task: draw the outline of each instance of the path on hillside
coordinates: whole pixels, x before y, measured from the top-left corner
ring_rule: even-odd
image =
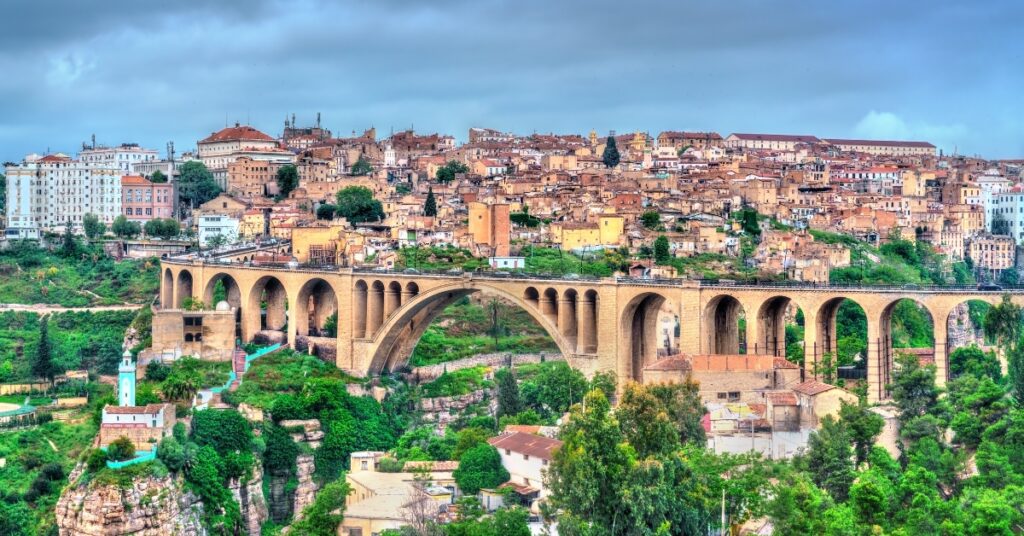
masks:
[[[18,311],[31,312],[41,314],[46,314],[66,312],[94,312],[105,311],[136,310],[144,307],[144,304],[129,304],[76,307],[65,307],[57,305],[43,304],[5,304],[0,304],[0,312],[5,311]]]

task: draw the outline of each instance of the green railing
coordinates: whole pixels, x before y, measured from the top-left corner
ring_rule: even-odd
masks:
[[[120,469],[132,465],[152,461],[156,459],[157,451],[157,446],[154,444],[152,451],[136,451],[136,457],[131,459],[122,461],[107,461],[106,464],[109,469]],[[106,448],[103,449],[105,452]]]

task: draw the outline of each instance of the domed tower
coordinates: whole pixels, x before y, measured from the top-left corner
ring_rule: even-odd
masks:
[[[591,146],[592,147],[596,147],[598,142],[597,138],[597,134],[595,130],[591,130],[589,134],[589,142]]]

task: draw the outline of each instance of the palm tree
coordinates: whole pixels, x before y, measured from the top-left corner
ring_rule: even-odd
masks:
[[[200,378],[196,372],[180,370],[173,373],[165,379],[161,386],[161,391],[169,400],[178,401],[191,401],[198,392],[200,385]]]

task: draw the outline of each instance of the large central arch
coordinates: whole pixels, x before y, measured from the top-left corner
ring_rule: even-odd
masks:
[[[620,373],[637,382],[643,382],[643,368],[658,360],[658,335],[657,330],[659,313],[664,305],[669,302],[668,298],[656,292],[645,292],[633,298],[623,309],[619,328],[626,344],[620,344],[619,351]]]
[[[392,315],[386,318],[377,333],[369,337],[372,344],[368,346],[369,374],[378,374],[386,370],[396,370],[407,363],[416,344],[432,321],[448,306],[462,298],[477,292],[487,292],[506,299],[522,308],[547,332],[568,361],[574,354],[574,344],[561,334],[557,324],[557,314],[546,313],[530,302],[529,292],[521,296],[486,282],[460,282],[454,284],[444,285],[419,294],[406,293],[411,298],[402,304]]]

